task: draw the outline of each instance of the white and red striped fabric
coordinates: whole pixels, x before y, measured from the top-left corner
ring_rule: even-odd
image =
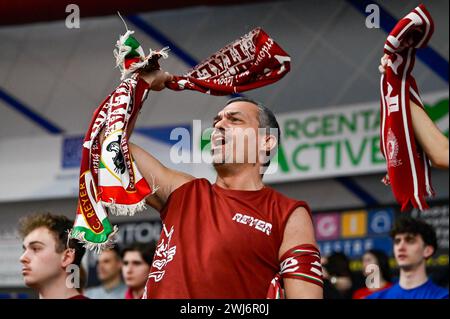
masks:
[[[302,280],[315,284],[323,288],[323,276],[320,253],[316,247],[310,244],[301,244],[290,249],[281,256],[280,270],[272,280],[267,293],[267,299],[285,299],[286,295],[283,286],[282,278],[288,278]]]
[[[381,76],[380,84],[381,106],[381,150],[387,162],[387,174],[384,180],[385,184],[390,184],[395,197],[401,206],[402,212],[412,206],[421,210],[428,208],[425,198],[433,196],[434,192],[431,185],[429,161],[425,153],[415,140],[411,117],[410,100],[422,107],[423,106],[416,83],[411,74],[414,66],[416,49],[425,47],[433,34],[434,24],[431,16],[424,5],[420,5],[399,21],[389,35],[384,47],[384,52],[389,55],[385,74]]]
[[[177,91],[188,89],[198,91],[204,93],[218,96],[244,92],[271,84],[279,80],[287,74],[290,70],[290,66],[291,58],[263,29],[258,27],[252,30],[245,35],[227,45],[197,65],[182,76],[174,76],[173,81],[166,83],[167,88]]]

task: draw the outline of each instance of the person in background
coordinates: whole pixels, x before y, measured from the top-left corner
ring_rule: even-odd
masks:
[[[83,265],[80,265],[79,279],[79,283],[80,283],[78,288],[76,288],[80,295],[83,295],[89,298],[85,293],[85,289],[87,285],[87,273]]]
[[[323,299],[343,299],[343,298],[340,293],[337,289],[334,284],[331,283],[330,279],[330,275],[329,275],[325,266],[328,262],[327,256],[326,258],[325,256],[321,258],[321,264],[324,265],[322,269],[323,275]]]
[[[100,286],[90,288],[86,290],[86,296],[92,299],[123,299],[127,288],[122,279],[122,261],[119,247],[117,245],[109,249],[102,251],[98,258],[97,267],[97,276],[101,283]]]
[[[366,286],[355,291],[353,295],[353,299],[362,299],[374,292],[388,288],[392,286],[391,279],[391,273],[389,263],[389,257],[381,250],[372,249],[367,251],[362,257],[363,275],[367,277],[372,274],[376,276],[378,282],[375,283],[375,287],[367,287],[367,280],[366,282]],[[371,269],[371,265],[376,265],[378,268],[378,273],[374,274],[374,270]]]
[[[350,268],[350,263],[348,257],[343,253],[339,252],[335,252],[326,258],[322,259],[323,266],[324,270],[324,278],[326,278],[338,292],[341,298],[337,298],[335,293],[333,299],[351,299],[353,293],[359,285],[359,279],[352,272]]]
[[[19,222],[19,232],[23,240],[23,253],[19,259],[22,265],[22,274],[26,285],[31,288],[37,291],[40,299],[86,299],[88,298],[81,294],[82,288],[80,283],[81,261],[85,253],[85,249],[81,243],[74,239],[69,239],[68,234],[73,225],[73,221],[62,215],[53,215],[48,213],[25,216]]]
[[[155,252],[155,243],[148,244],[138,243],[134,243],[126,247],[122,252],[123,263],[122,272],[127,288],[125,295],[125,299],[141,299],[143,296],[146,284],[152,264],[153,256]]]
[[[393,245],[394,255],[400,271],[399,282],[395,284],[391,287],[374,293],[368,296],[367,299],[449,299],[448,290],[440,287],[436,285],[428,278],[426,270],[426,261],[437,251],[437,239],[435,231],[432,226],[422,220],[413,218],[409,216],[401,216],[395,223],[391,232],[391,236],[393,239]]]

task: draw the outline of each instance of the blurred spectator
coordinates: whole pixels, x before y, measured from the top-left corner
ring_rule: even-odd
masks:
[[[439,266],[435,266],[433,267],[429,267],[430,273],[430,277],[434,283],[435,283],[440,286],[446,288],[448,291],[449,287],[449,270],[448,266],[446,267]]]
[[[384,252],[380,250],[373,249],[368,251],[363,255],[362,260],[363,271],[364,276],[374,275],[378,279],[374,287],[367,287],[367,280],[366,283],[366,287],[361,288],[355,291],[353,295],[353,299],[362,299],[376,291],[382,290],[388,288],[392,286],[391,279],[391,273],[389,263],[389,258]],[[375,270],[372,267],[372,265],[376,265],[379,273],[374,273]]]
[[[134,243],[124,249],[122,253],[123,265],[122,271],[125,282],[128,288],[125,294],[125,299],[141,299],[144,293],[145,286],[149,275],[156,246],[155,243],[148,244],[138,243]]]
[[[86,290],[86,296],[93,299],[124,299],[124,296],[127,289],[126,285],[123,283],[121,275],[122,273],[122,262],[119,248],[117,245],[109,249],[102,251],[98,258],[97,265],[97,276],[101,283],[100,286],[90,288]]]
[[[328,263],[328,259],[326,257],[322,257],[321,261],[323,273],[323,299],[341,299],[343,298],[340,293],[330,281],[330,277],[324,265]]]
[[[327,279],[338,292],[341,298],[346,299],[351,299],[354,292],[360,285],[360,279],[351,272],[349,260],[346,255],[340,252],[335,252],[323,260],[324,278]],[[327,287],[327,293],[324,293],[325,296],[329,293],[334,293]],[[338,296],[334,296],[335,299]]]
[[[80,271],[79,276],[80,284],[77,290],[80,294],[84,295],[87,297],[90,298],[84,294],[86,285],[87,285],[87,273],[83,265],[80,265]]]
[[[400,275],[399,282],[387,289],[373,293],[366,298],[369,299],[448,299],[448,290],[435,285],[427,276],[426,269],[426,260],[430,258],[437,250],[437,240],[435,230],[429,225],[422,220],[412,218],[408,216],[401,216],[395,223],[391,232],[391,236],[394,242],[394,255],[400,271]]]
[[[68,238],[68,233],[72,227],[73,223],[65,216],[46,213],[33,215],[22,218],[19,222],[19,232],[23,240],[23,247],[24,251],[20,259],[24,281],[27,286],[36,290],[40,299],[88,299],[77,290],[82,288],[80,284],[80,268],[82,258],[85,252],[83,245],[76,240]]]

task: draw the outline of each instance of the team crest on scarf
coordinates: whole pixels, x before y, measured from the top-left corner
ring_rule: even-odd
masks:
[[[397,158],[399,150],[399,149],[398,141],[395,135],[391,129],[388,130],[387,140],[388,166],[391,167],[396,167],[402,165],[402,160]]]

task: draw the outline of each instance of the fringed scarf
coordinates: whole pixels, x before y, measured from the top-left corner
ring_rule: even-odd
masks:
[[[117,50],[113,50],[116,58],[116,66],[120,68],[122,82],[100,105],[95,111],[83,143],[82,157],[80,171],[77,213],[71,236],[84,243],[86,248],[94,250],[98,252],[114,244],[114,236],[118,230],[116,226],[112,226],[108,218],[108,212],[117,215],[132,215],[146,208],[145,198],[157,190],[154,185],[150,186],[140,173],[132,159],[128,143],[127,129],[129,123],[133,122],[137,116],[148,93],[149,85],[134,72],[149,65],[159,68],[158,59],[162,57],[167,58],[166,47],[160,51],[151,51],[146,57],[139,42],[131,35],[135,32],[128,30],[116,43]],[[100,144],[100,133],[104,129],[104,142]],[[125,78],[132,74],[131,78]]]
[[[430,178],[430,166],[428,158],[420,146],[416,143],[411,119],[410,100],[422,107],[423,106],[416,83],[411,74],[415,61],[416,49],[425,47],[433,34],[434,28],[433,20],[424,5],[420,5],[399,21],[389,35],[384,47],[384,52],[389,55],[385,74],[381,76],[380,86],[381,102],[381,151],[387,162],[387,174],[383,181],[386,185],[390,184],[395,197],[403,211],[413,206],[421,210],[428,208],[425,197],[434,195]]]
[[[273,83],[277,81],[290,71],[290,57],[281,47],[260,28],[255,28],[247,34],[227,45],[189,71],[183,76],[175,76],[174,81],[166,84],[167,87],[176,91],[185,89],[194,90],[204,93],[214,95],[227,95],[247,91]]]
[[[134,78],[127,78],[116,89],[96,110],[84,139],[80,171],[78,203],[75,223],[71,236],[85,243],[87,248],[99,251],[112,245],[114,235],[117,231],[117,227],[112,227],[107,217],[107,211],[117,215],[131,215],[145,208],[145,197],[155,191],[143,178],[132,159],[128,145],[127,126],[137,115],[145,99],[148,88],[147,82]],[[100,132],[103,128],[105,133],[105,139],[100,147]]]

